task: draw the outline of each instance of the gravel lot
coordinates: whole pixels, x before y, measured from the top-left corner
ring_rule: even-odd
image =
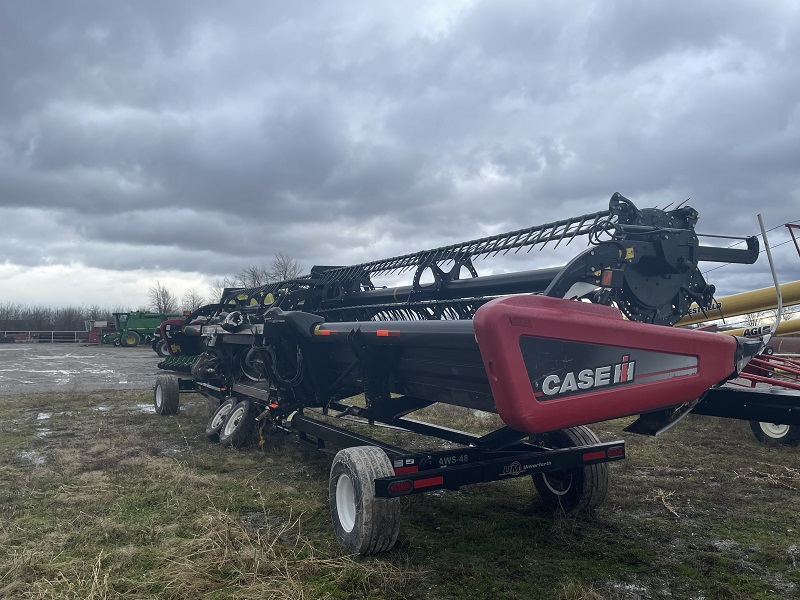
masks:
[[[162,372],[156,367],[161,359],[148,345],[135,348],[74,344],[38,344],[19,343],[0,345],[0,396],[55,391],[115,389],[146,389],[151,387],[156,376]]]

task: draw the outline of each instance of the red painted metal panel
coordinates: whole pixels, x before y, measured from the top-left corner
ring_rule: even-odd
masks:
[[[652,325],[625,320],[616,308],[543,296],[514,296],[493,301],[478,309],[474,319],[474,328],[499,415],[510,427],[527,432],[544,432],[656,410],[696,399],[709,387],[728,378],[735,370],[736,339],[714,333]]]

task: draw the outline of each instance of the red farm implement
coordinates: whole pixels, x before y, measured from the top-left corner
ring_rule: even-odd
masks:
[[[429,250],[351,266],[315,266],[308,275],[255,288],[226,290],[219,304],[208,306],[199,323],[181,325],[165,335],[185,335],[159,367],[180,374],[159,376],[154,385],[154,402],[158,415],[178,413],[180,393],[202,393],[216,408],[205,431],[210,440],[242,448],[258,442],[266,428],[289,432],[313,448],[339,447],[329,477],[330,513],[336,538],[348,551],[370,555],[393,547],[400,528],[399,497],[530,475],[545,505],[568,511],[598,507],[609,489],[607,463],[625,458],[624,441],[601,442],[585,425],[624,416],[639,416],[627,430],[652,435],[665,431],[689,412],[723,417],[800,425],[800,395],[724,386],[741,375],[768,340],[673,327],[696,306],[712,306],[716,289],[705,280],[698,266],[704,262],[752,264],[760,254],[757,237],[740,238],[741,249],[702,245],[695,229],[699,214],[688,205],[671,210],[641,209],[615,193],[607,210]],[[589,241],[565,266],[478,275],[475,260],[523,253],[510,266],[534,248],[565,246],[581,236]],[[408,415],[438,402],[499,414],[505,426],[480,436],[414,419]],[[354,418],[368,425],[385,425],[447,442],[449,449],[409,450],[356,432],[346,424]],[[404,274],[410,282],[398,285]]]

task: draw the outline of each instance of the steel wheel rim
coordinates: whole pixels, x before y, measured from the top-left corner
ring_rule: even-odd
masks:
[[[225,422],[224,427],[224,434],[228,436],[235,431],[242,419],[244,414],[244,407],[238,406],[233,410],[231,411],[228,418]]]
[[[764,422],[760,422],[759,425],[764,434],[771,438],[776,439],[782,438],[788,434],[790,429],[789,425],[780,424]]]
[[[355,492],[352,480],[347,474],[341,474],[337,480],[335,493],[336,499],[336,505],[339,522],[345,532],[351,532],[355,526],[356,514]]]
[[[222,425],[225,419],[231,411],[233,407],[229,405],[225,408],[218,411],[212,420],[212,429],[219,429]]]
[[[542,478],[545,485],[552,494],[559,496],[563,496],[568,493],[572,486],[572,473],[568,471],[562,472],[543,473]]]
[[[157,385],[155,391],[155,396],[154,398],[156,407],[161,408],[163,401],[163,391],[161,385]]]

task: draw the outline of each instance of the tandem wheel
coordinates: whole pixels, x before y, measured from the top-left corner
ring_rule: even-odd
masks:
[[[154,387],[154,405],[156,414],[163,415],[170,415],[177,414],[179,410],[179,399],[180,393],[177,378],[171,376],[164,375],[157,377]]]
[[[221,426],[219,433],[219,442],[223,445],[229,445],[238,448],[243,448],[248,447],[254,444],[257,438],[257,423],[256,418],[259,412],[255,404],[250,399],[242,399],[233,405]]]
[[[750,427],[754,435],[759,442],[763,443],[793,446],[800,444],[800,426],[779,424],[766,422],[750,421]]]
[[[335,535],[339,543],[350,552],[366,555],[374,554],[391,549],[397,541],[400,524],[400,502],[398,498],[376,498],[374,479],[395,475],[391,461],[383,450],[375,446],[360,446],[343,449],[336,454],[331,469],[329,483],[329,507]]]
[[[566,512],[586,511],[590,512],[602,504],[606,498],[609,482],[609,471],[606,463],[599,463],[583,467],[536,474],[532,475],[534,484],[545,506],[551,510],[560,509]],[[532,436],[531,441],[537,444],[556,449],[599,444],[600,440],[588,427],[579,426]]]
[[[220,433],[227,418],[237,402],[237,398],[230,398],[219,405],[209,419],[206,429],[206,435],[212,442],[218,442],[220,437]]]

